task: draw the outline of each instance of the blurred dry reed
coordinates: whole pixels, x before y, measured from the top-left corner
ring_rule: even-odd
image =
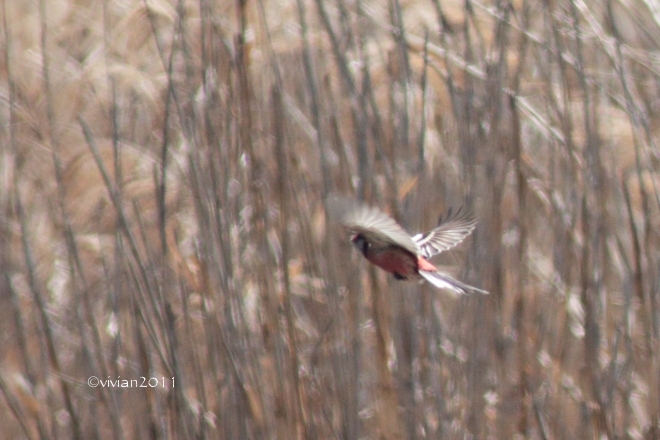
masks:
[[[660,439],[660,176],[659,172],[660,10],[651,0],[387,1],[236,1],[179,0],[109,1],[34,0],[1,2],[0,69],[0,439],[186,439],[466,439]],[[492,295],[453,298],[423,285],[399,283],[365,263],[326,216],[323,201],[331,190],[349,194],[386,208],[412,231],[428,228],[451,206],[468,205],[480,218],[474,237],[439,263],[458,266],[465,281],[488,289]],[[163,379],[154,387],[89,386],[90,379]]]

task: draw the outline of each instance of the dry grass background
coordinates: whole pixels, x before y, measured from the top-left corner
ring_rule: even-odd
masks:
[[[443,0],[337,1],[45,0],[2,2],[0,38],[0,438],[173,438],[276,439],[521,438],[544,439],[660,438],[659,166],[660,10],[651,0],[523,0],[505,1]],[[326,223],[323,199],[331,191],[352,194],[388,209],[410,230],[426,229],[451,206],[468,205],[481,221],[471,240],[440,262],[458,266],[463,280],[489,290],[491,295],[453,298],[422,285],[399,283],[366,265],[337,226]],[[146,389],[87,386],[89,376],[104,378],[174,377],[174,384]]]

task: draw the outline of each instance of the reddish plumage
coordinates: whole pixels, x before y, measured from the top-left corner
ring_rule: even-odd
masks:
[[[352,232],[351,240],[369,262],[394,275],[398,279],[414,280],[423,277],[437,287],[449,289],[459,293],[474,291],[484,293],[488,292],[465,284],[438,270],[427,258],[453,247],[462,241],[474,228],[476,222],[469,214],[459,211],[452,218],[451,213],[432,231],[412,237],[389,216],[377,209],[340,197],[333,197],[327,201],[330,216],[336,218]]]
[[[401,247],[392,246],[377,250],[372,247],[365,255],[368,261],[380,267],[386,271],[406,279],[414,277],[418,275],[419,265],[418,261],[425,261],[404,250]]]

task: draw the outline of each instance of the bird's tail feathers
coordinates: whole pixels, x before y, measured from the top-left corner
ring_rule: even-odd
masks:
[[[419,274],[432,284],[441,289],[447,289],[459,294],[466,294],[472,292],[477,292],[483,294],[488,294],[489,292],[466,284],[453,278],[450,276],[437,271],[426,271],[420,270]]]

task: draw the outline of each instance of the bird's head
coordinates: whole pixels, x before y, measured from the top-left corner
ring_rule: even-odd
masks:
[[[351,240],[356,247],[366,256],[368,248],[369,248],[370,244],[367,240],[365,236],[362,234],[354,234],[351,236]]]

